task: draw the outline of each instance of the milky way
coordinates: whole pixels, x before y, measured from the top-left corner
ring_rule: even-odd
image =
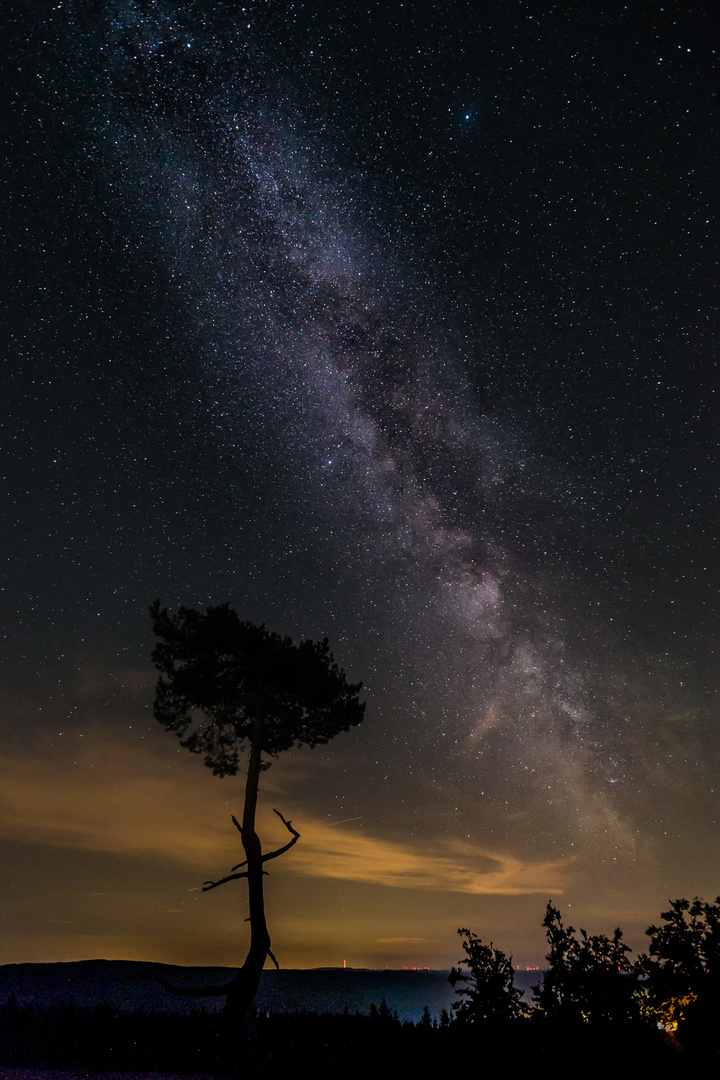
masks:
[[[111,72],[122,88],[110,102],[97,146],[109,156],[132,213],[140,205],[144,238],[163,260],[197,348],[198,374],[219,388],[216,422],[229,446],[247,443],[235,403],[249,396],[270,453],[291,458],[291,490],[280,495],[281,502],[299,501],[300,531],[313,537],[317,551],[303,565],[306,588],[320,593],[335,608],[360,605],[362,622],[349,611],[353,638],[371,633],[398,665],[385,673],[389,701],[406,714],[395,730],[403,750],[440,754],[430,769],[437,784],[479,784],[487,770],[482,745],[491,730],[501,749],[484,787],[549,809],[557,804],[563,826],[616,831],[620,823],[605,791],[607,735],[587,704],[586,682],[567,648],[549,580],[541,566],[528,570],[525,549],[538,540],[555,547],[547,506],[571,515],[573,494],[557,463],[539,459],[507,421],[481,410],[457,340],[472,340],[479,330],[442,317],[444,300],[418,270],[411,271],[368,218],[361,193],[338,178],[341,171],[289,94],[271,96],[266,67],[257,90],[251,78],[212,81],[209,101],[190,93],[197,49],[209,55],[219,39],[199,37],[172,11],[154,19],[130,10],[110,23]],[[219,47],[257,53],[241,32]],[[232,489],[216,494],[232,514]],[[272,538],[262,574],[272,575]],[[414,709],[399,706],[410,694]]]
[[[504,257],[490,231],[458,278],[451,254],[439,262],[439,205],[465,198],[449,166],[487,124],[489,88],[452,86],[449,65],[435,103],[408,96],[408,131],[420,131],[419,108],[427,110],[427,131],[445,124],[446,152],[428,186],[428,227],[412,223],[421,198],[398,195],[398,171],[384,185],[378,178],[379,133],[366,161],[357,134],[361,105],[344,126],[340,111],[356,90],[320,62],[314,87],[312,53],[332,36],[249,6],[231,17],[222,8],[120,3],[90,15],[72,7],[59,29],[56,85],[76,103],[55,114],[74,126],[73,162],[85,161],[86,177],[68,182],[100,253],[80,256],[89,279],[109,279],[92,319],[106,312],[115,368],[70,380],[88,408],[96,388],[112,432],[96,455],[91,533],[105,537],[101,503],[118,474],[119,565],[124,567],[121,636],[128,641],[155,593],[172,605],[231,601],[242,613],[297,636],[328,636],[343,664],[366,685],[369,719],[351,743],[332,749],[339,768],[322,782],[328,804],[364,815],[368,829],[390,838],[435,832],[529,857],[585,858],[631,866],[648,858],[648,835],[664,834],[649,784],[681,784],[707,754],[707,721],[697,711],[701,689],[683,679],[688,660],[637,634],[645,583],[635,573],[638,548],[652,549],[657,531],[632,493],[652,455],[633,442],[631,408],[618,404],[612,429],[604,430],[593,396],[612,403],[596,342],[600,315],[574,298],[565,331],[577,365],[553,387],[551,316],[538,314],[548,283],[532,264],[542,243],[576,267],[575,298],[592,287],[588,242],[603,262],[588,198],[579,201],[585,231],[570,249],[553,188],[562,164],[538,166],[536,198],[553,203],[557,236],[541,240],[549,219],[540,212],[527,243],[528,289],[538,317],[504,334],[523,270],[510,243]],[[477,193],[475,219],[502,218],[503,201]],[[417,137],[417,186],[436,150]],[[622,224],[607,226],[613,252],[623,247]],[[618,348],[609,314],[601,352]],[[488,174],[515,151],[487,153]],[[533,348],[551,384],[531,372]],[[581,156],[579,139],[568,136],[564,151]],[[617,357],[619,381],[636,363]],[[654,456],[662,476],[669,449]],[[374,122],[388,124],[386,100]]]

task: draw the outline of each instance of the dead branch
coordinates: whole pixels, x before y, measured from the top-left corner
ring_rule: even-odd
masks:
[[[202,891],[208,891],[232,880],[234,880],[248,877],[248,872],[246,871],[241,873],[235,873],[217,881],[205,881],[202,887]]]
[[[297,841],[300,837],[300,833],[295,830],[290,821],[286,820],[282,814],[276,809],[274,811],[292,835],[292,839],[284,846],[274,851],[262,856],[262,861],[265,862],[281,855],[290,849]]]
[[[215,882],[209,881],[203,882],[202,891],[211,891],[212,889],[231,881],[248,877],[248,872],[244,870],[244,872],[232,874]],[[269,876],[267,872],[263,871],[263,876]]]
[[[292,825],[278,810],[274,808],[274,811],[292,835],[291,840],[284,846],[262,856],[263,863],[282,855],[292,847],[301,836]],[[247,865],[247,859],[232,868],[232,873],[228,876],[217,881],[207,881],[203,883],[202,891],[208,891],[230,881],[248,877],[248,871],[234,872]],[[234,816],[232,816],[233,823],[242,832],[241,827]]]
[[[301,836],[293,827],[290,821],[286,820],[282,814],[276,809],[273,811],[278,815],[285,825],[288,830],[292,833],[293,837],[289,843],[279,849],[261,856],[264,863],[281,855],[290,849],[297,841]],[[247,864],[247,860],[244,861],[231,868],[232,872],[236,871]],[[233,817],[236,825],[238,824]]]

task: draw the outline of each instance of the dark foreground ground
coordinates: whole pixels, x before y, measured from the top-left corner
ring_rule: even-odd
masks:
[[[112,1071],[98,1072],[89,1072],[83,1069],[62,1070],[50,1070],[30,1068],[6,1068],[0,1067],[0,1080],[218,1080],[214,1077],[192,1075],[157,1073],[153,1072],[129,1073]]]
[[[382,1006],[368,1015],[351,1014],[283,1013],[258,1016],[250,1046],[243,1052],[239,1039],[228,1035],[218,1014],[194,1013],[187,1015],[122,1011],[106,1007],[89,1010],[72,1007],[42,1010],[8,1001],[0,1010],[0,1080],[125,1080],[129,1077],[159,1080],[204,1080],[236,1076],[269,1080],[322,1080],[338,1077],[367,1080],[416,1074],[430,1080],[457,1076],[529,1074],[576,1078],[582,1065],[595,1064],[594,1073],[614,1076],[673,1077],[719,1074],[716,1038],[697,1038],[683,1049],[672,1048],[658,1031],[647,1025],[565,1026],[534,1020],[484,1027],[401,1022]]]

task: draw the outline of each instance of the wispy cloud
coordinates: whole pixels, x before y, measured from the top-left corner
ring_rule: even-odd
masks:
[[[479,894],[503,894],[512,895],[562,892],[567,861],[563,860],[529,863],[511,855],[494,852],[474,845],[426,840],[420,848],[374,837],[363,832],[319,824],[304,827],[298,819],[296,824],[302,835],[302,841],[294,850],[293,869],[306,875],[327,877],[404,888]]]
[[[377,944],[406,945],[431,943],[436,939],[432,939],[424,937],[384,937],[377,939]]]
[[[242,779],[219,781],[187,755],[175,755],[169,768],[167,754],[145,745],[138,746],[89,734],[87,738],[46,748],[36,756],[3,757],[0,763],[5,778],[0,793],[0,837],[36,844],[126,854],[195,869],[200,880],[204,874],[221,876],[239,859],[240,841],[229,820],[231,813],[239,813],[242,799]],[[363,830],[326,822],[303,822],[301,812],[294,819],[302,839],[282,865],[284,872],[315,878],[330,878],[412,890],[431,890],[458,893],[516,895],[561,893],[568,863],[564,860],[532,862],[465,842],[425,838],[422,843],[404,843],[374,836]],[[261,813],[260,828],[267,847],[287,839],[280,824],[267,804]],[[276,795],[279,782],[271,773],[262,779],[267,793]]]
[[[229,819],[243,805],[239,781],[228,780],[220,784],[195,760],[158,754],[152,744],[136,746],[87,732],[84,738],[58,739],[54,746],[39,747],[37,756],[0,756],[4,779],[0,789],[0,837],[29,843],[158,858],[169,863],[195,867],[201,875],[202,869],[235,861],[240,846]]]

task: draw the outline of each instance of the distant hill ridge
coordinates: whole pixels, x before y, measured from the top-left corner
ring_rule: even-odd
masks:
[[[188,998],[171,995],[157,981],[158,975],[173,985],[196,987],[221,984],[232,977],[237,969],[220,967],[187,967],[140,961],[106,960],[0,965],[0,1004],[13,994],[21,1004],[33,1002],[41,1006],[53,1006],[71,1003],[81,1007],[109,1006],[129,1010],[188,1012],[198,1008],[212,1010],[222,1006],[222,997]],[[261,1009],[291,1011],[305,1009],[338,1013],[346,1009],[367,1013],[373,1002],[379,1005],[383,999],[403,1019],[419,1019],[425,1006],[436,1016],[444,1008],[450,1009],[454,994],[447,980],[448,971],[378,970],[345,968],[268,970],[263,973],[257,1004]]]
[[[0,1005],[13,994],[21,1004],[33,1002],[42,1007],[72,1004],[83,1007],[108,1006],[129,1010],[187,1012],[197,1009],[213,1010],[222,1007],[222,997],[196,998],[174,996],[157,982],[158,975],[173,985],[195,987],[222,984],[236,973],[235,967],[185,967],[151,962],[116,960],[85,960],[70,962],[0,965]],[[374,1002],[377,1006],[384,1000],[402,1019],[419,1020],[426,1005],[436,1018],[444,1007],[449,1011],[456,996],[448,981],[448,971],[433,970],[337,968],[325,968],[264,970],[257,1000],[259,1009],[277,1011],[309,1010],[319,1012],[340,1013],[344,1011],[367,1013]],[[516,984],[528,995],[529,988],[541,979],[540,971],[516,972]]]

